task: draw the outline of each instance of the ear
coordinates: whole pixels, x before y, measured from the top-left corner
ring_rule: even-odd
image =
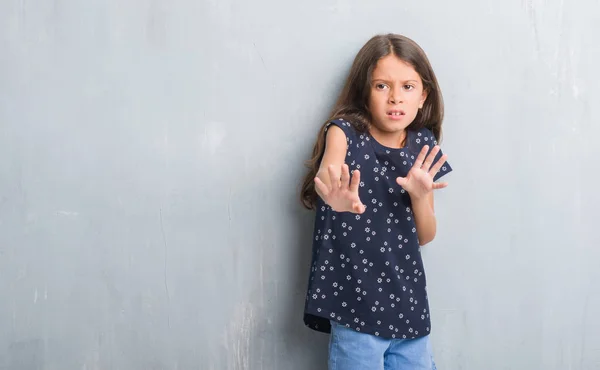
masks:
[[[423,108],[425,101],[428,95],[427,89],[426,91],[424,88],[419,105],[419,109]]]

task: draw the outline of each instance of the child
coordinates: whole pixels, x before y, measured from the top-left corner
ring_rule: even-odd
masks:
[[[356,57],[344,87],[329,120],[321,127],[309,166],[310,170],[302,186],[302,202],[308,209],[316,209],[311,270],[306,300],[304,322],[310,328],[330,334],[329,370],[405,370],[435,369],[429,341],[431,328],[425,276],[420,248],[435,238],[436,222],[433,203],[433,190],[444,188],[448,184],[433,182],[452,170],[436,143],[440,139],[443,116],[443,101],[436,77],[425,53],[415,42],[403,36],[390,34],[375,36],[365,44]]]

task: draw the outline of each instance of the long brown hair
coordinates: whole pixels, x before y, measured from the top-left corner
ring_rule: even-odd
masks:
[[[394,55],[405,62],[411,65],[420,76],[427,95],[424,105],[407,129],[412,130],[418,130],[425,127],[432,131],[436,139],[440,142],[442,132],[441,128],[444,114],[443,98],[435,74],[425,53],[417,43],[404,36],[395,34],[375,35],[362,47],[355,58],[344,86],[328,120],[320,128],[313,150],[311,159],[306,162],[309,171],[304,179],[301,190],[301,202],[307,209],[315,209],[317,200],[317,195],[314,185],[314,179],[318,171],[325,148],[325,129],[328,123],[333,119],[343,118],[352,124],[358,132],[367,132],[372,121],[368,106],[372,73],[380,59],[388,55]]]

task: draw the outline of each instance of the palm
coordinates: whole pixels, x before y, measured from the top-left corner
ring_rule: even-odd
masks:
[[[396,179],[398,184],[404,188],[411,196],[421,197],[436,189],[440,189],[446,187],[448,183],[434,183],[433,179],[436,174],[441,168],[446,161],[446,157],[445,153],[435,164],[433,162],[439,150],[437,145],[425,159],[429,146],[425,145],[419,154],[413,166],[408,173],[406,177],[399,177]]]
[[[350,182],[350,175],[348,166],[345,163],[342,167],[341,180],[339,175],[337,175],[333,165],[328,167],[329,186],[327,185],[317,177],[315,179],[315,184],[322,195],[323,200],[336,212],[342,212],[363,213],[366,207],[362,203],[359,196],[358,189],[360,181],[360,172],[355,169]]]

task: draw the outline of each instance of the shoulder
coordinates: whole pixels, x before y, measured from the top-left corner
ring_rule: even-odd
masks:
[[[438,142],[433,133],[430,129],[426,128],[421,128],[421,129],[413,131],[409,136],[410,143],[409,143],[411,151],[416,155],[421,152],[421,151],[426,144],[428,148],[427,156],[432,151],[434,146],[438,145]],[[434,177],[434,181],[436,181],[441,177],[451,172],[452,168],[449,163],[445,161],[444,166],[440,170]],[[437,162],[442,156],[444,154],[441,148],[440,148],[433,162]]]
[[[408,145],[411,151],[415,153],[419,153],[425,145],[428,145],[430,150],[438,143],[432,131],[425,127],[423,128],[409,131],[408,136]]]
[[[343,132],[348,140],[352,140],[356,138],[357,134],[357,131],[353,124],[349,121],[340,118],[338,119],[333,119],[328,122],[325,126],[325,131],[331,131],[331,128],[339,128],[339,130],[334,129],[334,131],[339,131]]]

